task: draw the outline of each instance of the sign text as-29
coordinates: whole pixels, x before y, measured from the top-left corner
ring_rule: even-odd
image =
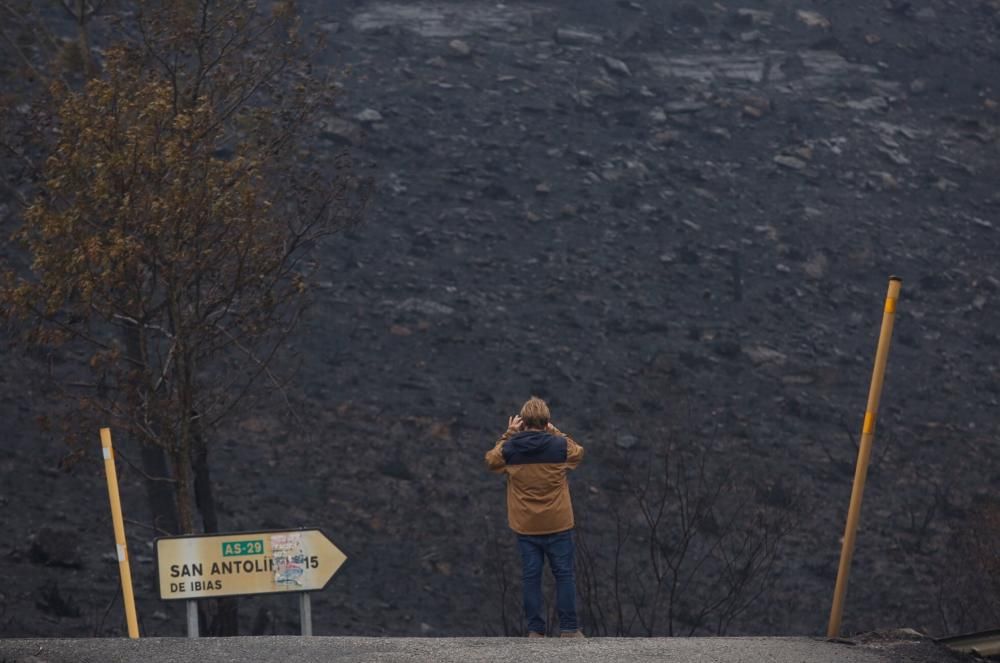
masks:
[[[156,539],[157,570],[161,600],[174,600],[271,593],[313,591],[322,589],[347,558],[319,529],[170,537]]]
[[[222,544],[222,556],[262,555],[264,551],[263,539],[255,539],[257,540],[225,541]]]

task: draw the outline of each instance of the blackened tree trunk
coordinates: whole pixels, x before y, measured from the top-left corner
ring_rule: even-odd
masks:
[[[205,533],[219,533],[218,518],[208,459],[208,446],[195,418],[193,429],[192,463],[194,474],[194,488],[196,505],[201,518]],[[239,634],[238,623],[238,598],[230,597],[209,602],[201,601],[201,620],[205,625],[207,634],[214,636],[235,636]]]
[[[146,477],[145,485],[148,503],[153,522],[154,531],[157,535],[164,534],[177,534],[179,530],[174,488],[164,448],[151,443],[139,441],[139,447],[142,469]],[[146,373],[141,333],[139,326],[131,322],[124,322],[122,331],[129,360],[136,368],[133,373],[133,383],[130,393],[133,398],[142,393],[144,377]]]

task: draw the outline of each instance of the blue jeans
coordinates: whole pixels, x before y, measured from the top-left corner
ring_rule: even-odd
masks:
[[[518,535],[518,545],[522,560],[523,601],[528,630],[537,633],[547,633],[543,611],[542,578],[544,559],[548,558],[551,570],[556,581],[557,599],[557,608],[561,632],[570,632],[578,630],[574,566],[574,543],[572,529],[558,533],[538,536]]]

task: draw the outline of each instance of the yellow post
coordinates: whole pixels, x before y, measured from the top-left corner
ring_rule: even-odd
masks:
[[[119,494],[118,483],[111,438],[110,428],[101,428],[100,432],[101,438],[116,545],[128,631],[130,639],[139,639],[139,632],[125,534]]]
[[[866,410],[864,417],[852,493],[845,530],[839,567],[827,635],[831,639],[839,636],[850,568],[854,551],[862,501],[871,452],[875,426],[893,328],[895,312],[901,286],[901,278],[892,276],[889,282],[882,323]]]

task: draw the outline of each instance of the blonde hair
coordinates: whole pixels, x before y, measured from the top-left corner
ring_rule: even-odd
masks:
[[[529,400],[524,403],[520,411],[520,415],[523,421],[525,426],[529,428],[542,429],[548,425],[550,418],[550,410],[544,400],[533,395]]]

